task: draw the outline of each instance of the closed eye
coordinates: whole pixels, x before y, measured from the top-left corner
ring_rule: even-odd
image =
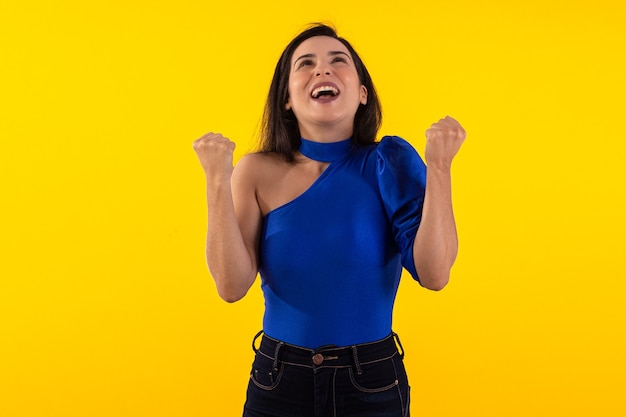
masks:
[[[331,62],[333,63],[338,62],[347,63],[347,61],[345,57],[337,56],[336,58],[335,56]]]

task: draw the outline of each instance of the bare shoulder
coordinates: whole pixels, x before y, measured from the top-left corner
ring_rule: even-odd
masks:
[[[243,156],[238,162],[235,167],[233,174],[235,176],[239,179],[256,184],[263,181],[263,179],[274,176],[278,171],[286,169],[288,165],[279,155],[272,153],[252,153]]]
[[[263,215],[290,200],[302,192],[299,182],[298,169],[301,164],[287,162],[279,155],[275,153],[253,153],[245,156],[238,162],[233,173],[233,187],[244,193],[253,193],[257,203]]]
[[[259,152],[257,153],[252,153],[244,155],[238,162],[236,165],[237,168],[245,170],[251,169],[266,168],[279,162],[280,158],[276,154]]]

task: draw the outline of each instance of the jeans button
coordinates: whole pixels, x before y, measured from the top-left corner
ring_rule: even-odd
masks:
[[[323,363],[324,359],[323,355],[318,353],[319,354],[315,354],[312,358],[312,360],[315,365],[319,365]]]

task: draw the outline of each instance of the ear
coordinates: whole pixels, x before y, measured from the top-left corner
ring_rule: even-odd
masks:
[[[360,90],[360,101],[362,105],[366,105],[367,103],[368,92],[366,87],[363,85],[361,85]]]
[[[287,101],[285,105],[285,110],[291,110],[291,104],[288,98]]]

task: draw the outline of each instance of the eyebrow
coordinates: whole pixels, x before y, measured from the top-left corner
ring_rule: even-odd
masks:
[[[328,52],[328,56],[344,55],[350,59],[350,55],[344,51],[340,51],[336,50],[338,51],[330,51]],[[300,56],[294,61],[294,65],[301,59],[308,58],[312,58],[317,56],[315,54],[309,53],[310,54],[305,54]]]

